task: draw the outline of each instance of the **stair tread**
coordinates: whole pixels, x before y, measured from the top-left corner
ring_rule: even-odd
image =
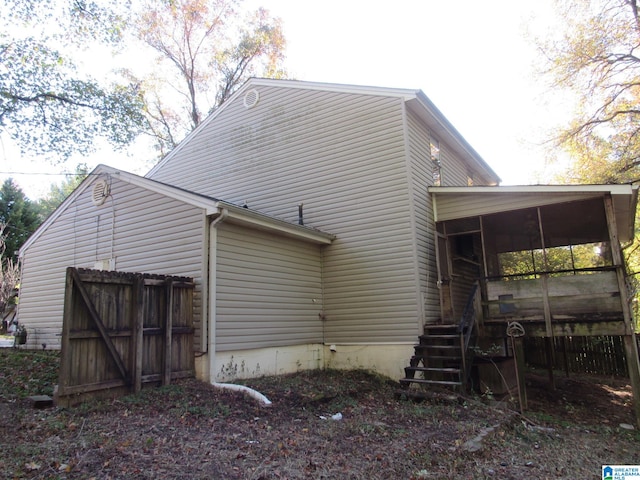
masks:
[[[409,369],[413,371],[433,372],[454,373],[461,373],[461,368],[439,367],[413,367],[405,367],[405,370]]]
[[[413,358],[411,359],[427,360],[451,360],[453,361],[458,360],[462,361],[462,357],[459,355],[453,356],[431,355],[415,355],[411,357]]]
[[[420,335],[419,338],[422,339],[459,339],[461,335],[452,333],[450,334],[436,334]]]
[[[458,349],[458,350],[462,347],[459,345],[443,345],[437,344],[439,345],[425,344],[417,344],[413,347],[420,348],[428,348],[433,349],[437,348],[444,349],[452,350],[453,349]]]
[[[402,383],[411,383],[426,384],[445,385],[456,386],[460,386],[463,384],[459,381],[452,381],[436,380],[416,379],[412,379],[404,378],[399,380]]]

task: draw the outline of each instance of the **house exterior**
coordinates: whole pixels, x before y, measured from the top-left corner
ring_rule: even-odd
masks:
[[[215,381],[325,367],[371,369],[394,378],[401,378],[417,338],[428,325],[458,321],[472,283],[468,276],[483,263],[475,261],[456,264],[456,282],[450,283],[444,274],[453,273],[451,249],[458,228],[469,237],[458,243],[463,254],[484,256],[481,228],[466,229],[465,219],[543,205],[551,192],[530,190],[512,199],[498,186],[500,179],[421,91],[252,78],[144,177],[100,165],[34,234],[20,251],[23,270],[19,317],[29,330],[29,346],[59,347],[66,266],[187,276],[195,279],[196,369],[200,379]],[[591,195],[576,190],[553,195],[553,202],[610,197],[611,189]],[[627,221],[635,208],[636,190],[621,192],[626,211],[619,210],[619,222]],[[624,332],[629,334],[629,319],[618,318]],[[500,196],[481,195],[483,187]],[[463,202],[465,191],[476,195]]]
[[[30,331],[29,344],[59,347],[65,267],[72,266],[188,276],[195,279],[197,375],[210,380],[325,366],[373,368],[395,377],[403,370],[408,349],[425,324],[440,320],[439,295],[436,284],[432,204],[427,189],[436,180],[441,185],[495,185],[500,179],[421,91],[252,79],[143,178],[103,166],[97,168],[20,250],[23,266],[20,318]],[[105,187],[105,202],[95,202],[94,196]]]

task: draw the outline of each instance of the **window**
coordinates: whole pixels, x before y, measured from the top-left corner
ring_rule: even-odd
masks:
[[[432,182],[433,186],[441,186],[441,165],[440,152],[439,141],[436,139],[432,139],[430,143],[430,154],[432,165]]]

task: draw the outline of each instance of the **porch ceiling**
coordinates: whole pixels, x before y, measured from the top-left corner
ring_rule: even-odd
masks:
[[[528,186],[506,187],[429,187],[434,200],[434,215],[436,221],[452,220],[510,212],[557,204],[563,208],[545,210],[554,212],[552,221],[558,228],[553,230],[567,232],[567,236],[577,237],[601,236],[601,232],[595,232],[598,222],[589,219],[596,213],[589,209],[585,210],[585,200],[601,198],[608,194],[612,196],[619,240],[624,243],[633,239],[638,189],[636,185],[573,185],[569,186]]]

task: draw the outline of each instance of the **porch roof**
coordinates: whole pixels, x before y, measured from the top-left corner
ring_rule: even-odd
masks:
[[[445,221],[512,211],[541,206],[573,202],[611,195],[614,209],[619,240],[624,243],[631,241],[634,237],[635,217],[638,193],[638,185],[624,184],[620,185],[542,185],[520,186],[484,186],[462,187],[429,187],[429,191],[433,196],[434,221]],[[568,216],[579,214],[578,211],[567,212]]]

